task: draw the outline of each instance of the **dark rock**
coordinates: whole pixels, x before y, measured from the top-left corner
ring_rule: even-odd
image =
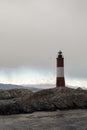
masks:
[[[9,90],[0,90],[0,100],[5,99],[10,99],[24,96],[32,94],[34,92],[29,91],[31,90],[23,89],[11,89]]]
[[[4,95],[5,93],[8,95],[5,95],[5,97],[2,95],[0,95],[0,99],[4,99],[5,100],[0,100],[0,114],[4,114],[4,115],[8,114],[12,114],[27,113],[31,113],[35,111],[54,111],[59,109],[60,110],[76,109],[83,108],[81,109],[87,108],[87,90],[75,89],[74,89],[63,87],[59,88],[49,89],[39,91],[39,92],[32,93],[31,91],[27,90],[11,90],[7,91],[6,89],[6,92],[4,91]],[[10,94],[7,94],[8,93]],[[6,98],[7,97],[7,100]]]
[[[60,88],[48,89],[37,92],[27,99],[23,101],[24,106],[28,105],[29,106],[33,106],[31,107],[35,110],[33,111],[53,111],[58,109],[62,110],[69,109],[86,108],[87,108],[87,91],[85,90],[79,91],[74,89],[68,88],[64,87],[66,88]]]

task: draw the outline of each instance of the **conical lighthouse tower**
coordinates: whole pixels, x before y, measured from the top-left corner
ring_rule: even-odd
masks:
[[[61,51],[58,52],[57,63],[57,72],[56,83],[56,87],[65,87],[65,83],[64,72],[64,59]]]

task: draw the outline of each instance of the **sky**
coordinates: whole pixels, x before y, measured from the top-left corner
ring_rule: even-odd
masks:
[[[65,68],[64,67],[65,72],[66,84],[69,85],[76,86],[74,85],[85,87],[87,86],[87,0],[0,0],[0,83],[23,84],[55,84],[56,74],[56,58],[59,50],[62,50],[64,58]]]

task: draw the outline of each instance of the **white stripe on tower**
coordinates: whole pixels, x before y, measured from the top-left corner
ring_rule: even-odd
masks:
[[[65,85],[64,71],[64,59],[62,55],[62,53],[63,52],[59,51],[57,61],[57,74],[56,83],[56,87],[64,87]]]
[[[57,77],[64,77],[64,67],[57,67]]]

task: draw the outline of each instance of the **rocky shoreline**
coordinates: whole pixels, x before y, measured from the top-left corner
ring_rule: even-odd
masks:
[[[77,110],[60,111],[58,110],[59,111],[49,112],[35,112],[31,114],[22,114],[3,116],[0,115],[0,130],[87,130],[87,109],[81,110],[83,109],[79,109]]]
[[[34,92],[25,89],[21,89],[5,90],[0,90],[0,115],[6,115],[17,114],[28,113],[32,113],[38,111],[52,111],[61,110],[78,109],[87,109],[87,90],[77,89],[73,89],[65,87],[58,87],[60,88],[47,89],[36,92],[32,93]]]

